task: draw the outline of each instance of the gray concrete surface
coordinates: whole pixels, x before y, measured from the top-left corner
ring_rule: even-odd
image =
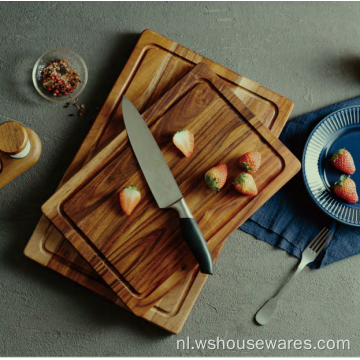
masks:
[[[193,50],[286,96],[296,102],[292,117],[360,94],[360,80],[359,3],[229,3],[225,2],[177,3],[59,3],[2,3],[0,9],[0,121],[5,121],[5,116],[18,120],[37,131],[43,142],[43,156],[36,166],[0,191],[0,355],[9,356],[352,356],[359,355],[360,291],[359,257],[354,257],[317,271],[306,269],[292,289],[285,295],[278,312],[269,325],[261,328],[254,323],[253,316],[262,304],[279,289],[297,263],[296,259],[240,231],[231,236],[218,261],[215,274],[207,283],[180,335],[172,336],[124,311],[57,274],[25,258],[22,252],[41,215],[39,206],[52,194],[90,127],[97,106],[102,104],[117,77],[142,30],[149,28],[166,36]],[[67,47],[81,54],[88,65],[90,76],[88,85],[81,98],[88,107],[85,118],[67,117],[68,110],[42,99],[34,90],[31,81],[32,65],[42,53],[54,47]],[[237,339],[242,340],[275,339],[325,340],[350,339],[351,350],[176,350],[176,341],[189,337],[193,339]]]

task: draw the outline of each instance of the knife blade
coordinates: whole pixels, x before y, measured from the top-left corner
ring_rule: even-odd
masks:
[[[159,147],[150,130],[142,117],[135,107],[127,97],[123,95],[122,102],[122,106],[124,122],[128,137],[138,162],[151,191],[160,209],[161,208],[171,208],[177,210],[179,214],[181,228],[186,242],[199,264],[201,272],[207,274],[213,274],[213,261],[212,256],[206,241],[190,211]]]

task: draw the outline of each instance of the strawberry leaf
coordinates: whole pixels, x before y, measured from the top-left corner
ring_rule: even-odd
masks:
[[[139,192],[140,193],[141,193],[140,190],[135,187],[134,184],[131,184],[131,186],[121,188],[124,189],[135,190]]]
[[[246,173],[242,173],[244,174],[240,174],[236,179],[235,182],[238,184],[245,183],[246,181]]]
[[[174,136],[179,133],[188,131],[190,131],[186,129],[183,129],[176,131],[174,135]]]
[[[248,172],[252,172],[253,170],[250,165],[250,164],[243,162],[241,164],[240,162],[240,167]]]
[[[218,183],[219,183],[216,178],[210,178],[209,175],[206,175],[205,178],[206,182],[210,189],[214,191],[214,192],[219,191],[220,191],[219,186],[218,188]]]
[[[343,149],[341,149],[337,151],[332,155],[331,160],[331,161],[335,161],[336,160],[341,156],[345,154],[344,152],[345,148]]]
[[[343,174],[338,181],[335,182],[334,187],[340,187],[344,185],[345,181],[349,178],[351,177],[349,176],[345,176],[347,175]]]

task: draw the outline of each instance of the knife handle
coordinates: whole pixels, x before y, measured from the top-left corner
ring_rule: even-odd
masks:
[[[180,216],[180,222],[182,231],[186,242],[199,264],[200,269],[201,273],[208,274],[212,275],[214,270],[212,255],[205,239],[183,197],[182,199],[171,205],[170,208],[177,210]]]

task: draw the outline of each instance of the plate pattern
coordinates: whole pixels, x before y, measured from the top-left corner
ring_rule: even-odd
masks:
[[[312,197],[318,206],[329,215],[339,221],[354,226],[360,226],[360,208],[358,204],[347,204],[333,194],[329,184],[321,172],[322,168],[321,162],[324,155],[324,149],[328,149],[333,138],[344,129],[354,125],[360,125],[360,105],[339,110],[331,114],[322,120],[312,132],[306,144],[303,156],[303,173],[306,185]]]

